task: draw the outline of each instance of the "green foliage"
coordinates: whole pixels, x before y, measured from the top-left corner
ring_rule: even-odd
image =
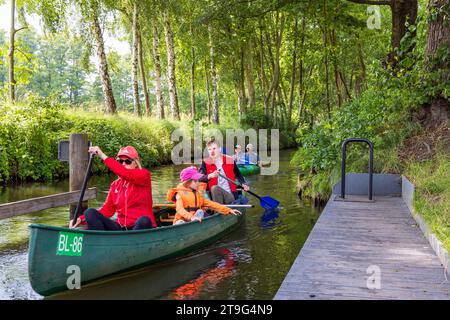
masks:
[[[37,100],[32,98],[30,104],[14,107],[7,105],[2,105],[0,110],[0,155],[1,159],[0,172],[0,181],[5,181],[11,179],[21,180],[29,178],[32,179],[50,179],[61,174],[63,166],[58,161],[54,155],[57,154],[57,142],[59,138],[59,133],[63,128],[62,115],[62,111],[47,101]]]
[[[70,133],[77,132],[87,133],[93,144],[101,146],[106,154],[114,155],[121,146],[132,145],[138,149],[141,155],[143,165],[147,167],[169,162],[173,144],[170,139],[172,131],[182,124],[165,121],[157,121],[153,119],[143,119],[128,115],[107,116],[90,112],[74,111],[52,102],[48,99],[36,98],[31,98],[31,102],[27,104],[11,105],[3,103],[0,107],[0,181],[4,182],[12,180],[50,180],[68,175],[68,166],[57,160],[57,148],[59,140],[68,139]],[[93,169],[95,173],[106,172],[105,167],[96,163]]]
[[[392,91],[366,90],[361,97],[350,102],[340,109],[335,110],[331,120],[325,119],[317,124],[312,128],[301,128],[298,133],[298,141],[301,146],[292,161],[299,165],[301,169],[307,171],[311,169],[329,171],[340,163],[341,151],[341,145],[344,140],[351,137],[367,138],[374,143],[376,161],[383,157],[381,150],[385,150],[395,147],[404,135],[412,129],[408,126],[402,127],[398,125],[400,120],[407,116],[401,99],[402,93],[398,91]],[[366,147],[362,148],[358,146],[349,146],[348,160],[351,164],[353,159],[362,159],[367,152]],[[358,164],[357,168],[365,168]]]
[[[414,203],[414,207],[416,211],[424,217],[425,221],[444,244],[444,245],[450,252],[450,157],[448,153],[443,150],[439,153],[431,160],[420,163],[412,163],[408,164],[405,175],[416,185]]]

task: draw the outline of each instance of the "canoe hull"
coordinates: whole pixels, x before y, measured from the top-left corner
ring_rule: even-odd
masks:
[[[242,175],[245,176],[256,174],[260,173],[260,167],[256,165],[253,165],[249,164],[251,165],[238,165],[238,168]]]
[[[195,222],[147,230],[129,231],[105,231],[77,230],[34,224],[30,225],[30,235],[28,264],[29,278],[33,289],[41,295],[46,296],[63,291],[68,290],[68,283],[73,283],[74,265],[79,271],[81,285],[85,284],[106,276],[140,267],[170,258],[182,255],[213,242],[232,230],[243,220],[243,216],[225,215],[218,214],[204,219],[201,223]],[[61,234],[67,234],[71,236],[82,237],[82,246],[81,255],[75,256],[61,255],[57,247],[61,245]]]

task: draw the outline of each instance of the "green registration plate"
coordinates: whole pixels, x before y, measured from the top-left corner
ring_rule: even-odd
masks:
[[[57,246],[57,250],[56,255],[72,256],[81,256],[83,247],[83,234],[74,233],[68,232],[60,232],[59,234]]]

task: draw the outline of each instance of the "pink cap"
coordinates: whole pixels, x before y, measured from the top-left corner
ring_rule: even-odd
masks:
[[[117,155],[117,157],[124,156],[129,157],[127,158],[135,159],[139,158],[139,155],[135,148],[131,146],[127,146],[120,149]]]
[[[197,168],[195,166],[191,166],[182,170],[180,174],[180,178],[181,182],[184,182],[188,180],[197,180],[203,177],[203,174],[199,173]]]

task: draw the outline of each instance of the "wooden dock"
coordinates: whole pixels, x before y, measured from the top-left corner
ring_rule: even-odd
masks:
[[[285,300],[290,299],[450,299],[450,278],[435,253],[412,217],[408,207],[401,197],[383,196],[375,196],[373,202],[368,201],[366,196],[349,196],[349,201],[343,201],[333,194],[277,293],[275,299]],[[374,279],[379,275],[379,287]]]

